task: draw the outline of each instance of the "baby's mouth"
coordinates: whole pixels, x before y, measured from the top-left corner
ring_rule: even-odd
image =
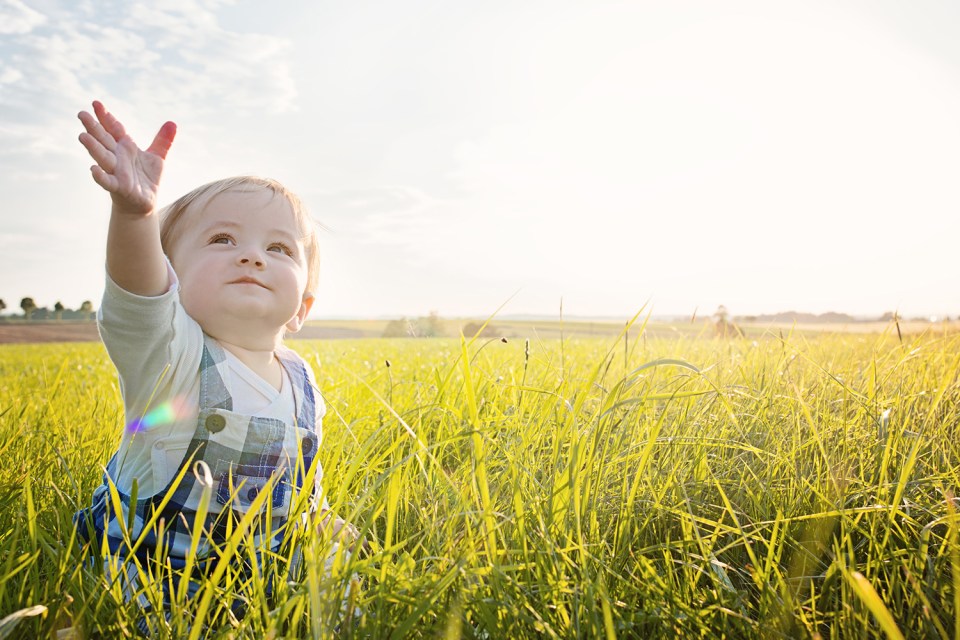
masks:
[[[245,276],[230,282],[229,284],[250,284],[259,286],[263,288],[267,289],[266,285],[259,281],[253,278]]]

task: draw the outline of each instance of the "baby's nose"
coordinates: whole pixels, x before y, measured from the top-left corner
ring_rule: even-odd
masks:
[[[246,265],[253,264],[257,267],[262,267],[264,264],[263,256],[258,252],[254,250],[247,250],[240,255],[239,263],[242,265]]]

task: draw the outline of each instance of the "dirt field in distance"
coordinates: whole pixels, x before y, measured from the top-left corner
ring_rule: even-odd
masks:
[[[74,342],[91,341],[100,341],[96,323],[92,322],[44,322],[28,323],[16,322],[6,323],[0,322],[0,343]],[[363,332],[349,327],[336,327],[314,326],[307,324],[294,337],[298,339],[320,339],[359,338],[364,337]]]
[[[0,323],[0,343],[68,342],[83,341],[99,341],[99,336],[96,324],[92,322],[39,322],[33,323],[15,322],[7,323]]]

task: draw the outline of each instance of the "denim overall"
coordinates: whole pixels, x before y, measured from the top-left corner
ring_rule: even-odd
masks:
[[[217,558],[215,546],[222,547],[228,538],[228,521],[232,516],[235,523],[245,514],[262,490],[270,490],[271,496],[261,502],[259,521],[253,527],[256,549],[277,552],[285,537],[294,486],[299,495],[317,452],[319,440],[315,425],[318,401],[302,360],[289,349],[277,349],[277,355],[292,385],[296,405],[295,426],[273,418],[240,415],[232,411],[233,401],[224,383],[225,355],[222,346],[205,334],[200,368],[199,415],[190,445],[171,481],[153,496],[132,501],[131,496],[117,488],[123,513],[116,513],[107,484],[117,482],[117,452],[108,463],[102,484],[94,492],[91,506],[76,513],[74,519],[81,541],[95,541],[98,547],[105,541],[111,555],[127,557],[130,549],[122,532],[133,519],[128,539],[135,544],[143,536],[134,554],[144,567],[151,558],[163,557],[174,570],[183,569],[191,544],[191,534],[204,488],[194,472],[198,460],[206,463],[212,475],[212,494],[195,558],[200,568]],[[158,512],[165,524],[161,531],[156,524],[144,534],[144,526]],[[176,478],[187,464],[191,466],[177,484]],[[161,501],[169,495],[169,502],[161,507]]]

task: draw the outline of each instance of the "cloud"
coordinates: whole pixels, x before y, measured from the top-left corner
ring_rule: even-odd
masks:
[[[261,112],[280,113],[295,110],[297,93],[287,59],[288,43],[284,38],[229,30],[221,25],[216,11],[225,3],[199,0],[181,0],[155,7],[142,3],[115,3],[111,6],[65,3],[48,5],[44,16],[14,0],[0,0],[0,23],[8,37],[0,49],[0,113],[6,126],[0,132],[0,156],[57,152],[78,153],[79,145],[69,146],[79,126],[71,116],[93,98],[103,99],[110,108],[122,114],[129,130],[138,130],[142,121],[150,128],[167,118],[190,119],[200,129],[204,123],[215,125],[223,120],[225,109],[230,116]],[[117,16],[108,23],[103,16]]]
[[[127,29],[142,33],[150,46],[164,54],[160,73],[141,78],[136,87],[137,93],[145,99],[159,94],[172,112],[179,106],[189,107],[190,111],[213,115],[221,113],[227,104],[232,113],[241,115],[260,112],[283,113],[295,110],[297,93],[289,65],[285,57],[291,45],[286,39],[262,34],[233,32],[220,27],[215,11],[223,3],[183,1],[173,5],[155,6],[145,3],[135,3],[121,24]]]
[[[22,77],[22,73],[15,69],[9,68],[2,68],[0,71],[0,85],[7,84],[11,84],[19,81]]]
[[[27,6],[19,0],[0,0],[0,35],[11,35],[28,33],[38,26],[44,23],[46,17]]]

